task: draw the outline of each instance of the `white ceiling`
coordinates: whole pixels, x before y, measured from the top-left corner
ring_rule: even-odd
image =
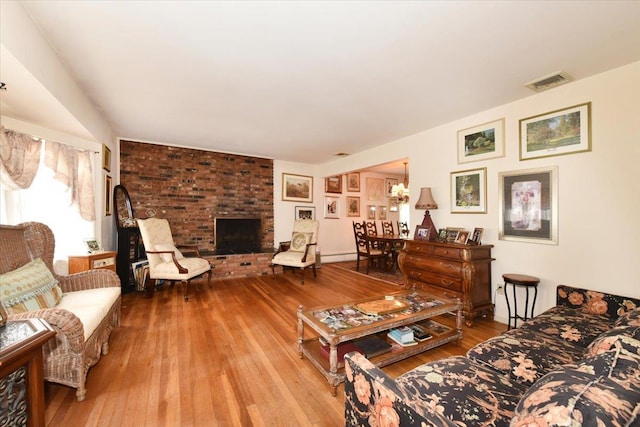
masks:
[[[498,1],[344,1],[256,2],[246,1],[26,1],[22,3],[89,98],[104,115],[118,137],[316,164],[332,160],[337,152],[355,153],[450,121],[534,94],[523,84],[561,69],[578,80],[640,59],[640,1]],[[2,76],[9,89],[2,97],[3,115],[33,121],[44,112],[21,101],[20,73],[9,73],[3,63]],[[2,55],[2,62],[10,61],[12,55]],[[48,109],[57,104],[47,99]]]

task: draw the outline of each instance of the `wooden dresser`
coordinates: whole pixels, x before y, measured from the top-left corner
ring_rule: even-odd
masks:
[[[468,245],[421,240],[406,240],[404,247],[398,258],[398,264],[405,277],[405,283],[408,288],[421,289],[436,296],[460,299],[466,325],[472,328],[474,319],[481,315],[486,315],[493,320],[494,308],[491,296],[491,251],[492,245]]]

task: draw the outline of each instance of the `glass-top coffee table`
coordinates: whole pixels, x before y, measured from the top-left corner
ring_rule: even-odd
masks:
[[[345,379],[344,368],[343,354],[339,350],[350,349],[350,345],[362,338],[375,336],[387,342],[390,346],[389,350],[374,356],[366,356],[379,368],[453,341],[461,342],[463,318],[460,301],[433,296],[424,292],[408,290],[349,302],[339,305],[317,307],[309,309],[299,306],[297,314],[298,322],[298,347],[301,358],[307,358],[325,377],[331,387],[332,395],[336,396],[336,387]],[[429,337],[423,341],[400,345],[386,335],[388,330],[415,325],[431,325]],[[456,328],[449,328],[429,319],[450,312],[456,312]],[[317,336],[305,338],[305,326],[316,332]]]

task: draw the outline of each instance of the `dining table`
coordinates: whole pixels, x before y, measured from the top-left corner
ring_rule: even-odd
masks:
[[[375,244],[375,246],[387,251],[390,255],[392,261],[387,270],[393,270],[398,268],[397,262],[398,254],[402,250],[405,241],[410,239],[409,235],[401,234],[374,234],[372,235],[366,235],[365,238],[370,242]]]

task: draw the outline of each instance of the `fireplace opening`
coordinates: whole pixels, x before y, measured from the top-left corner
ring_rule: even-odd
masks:
[[[224,255],[231,254],[244,254],[261,252],[261,241],[262,227],[260,218],[216,218],[215,223],[215,234],[216,254]]]

